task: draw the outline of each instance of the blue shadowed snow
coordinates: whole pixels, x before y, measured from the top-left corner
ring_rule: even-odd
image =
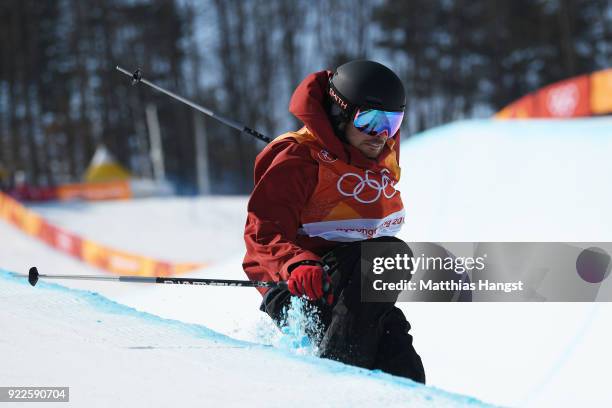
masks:
[[[40,307],[44,310],[45,291],[52,291],[69,300],[82,301],[95,311],[107,314],[126,316],[143,320],[143,325],[150,324],[164,326],[171,331],[175,330],[202,339],[208,339],[217,343],[221,342],[233,346],[252,349],[252,353],[264,353],[271,359],[283,358],[315,368],[324,372],[333,374],[336,380],[349,382],[357,376],[367,378],[385,386],[396,386],[413,389],[421,394],[425,400],[434,403],[443,399],[447,405],[449,400],[454,401],[457,405],[475,407],[491,407],[474,398],[454,394],[431,387],[426,387],[407,379],[392,376],[376,370],[368,370],[342,364],[334,361],[318,358],[311,354],[301,355],[295,352],[311,346],[307,344],[293,344],[290,340],[304,337],[302,332],[296,326],[296,322],[309,320],[310,316],[305,308],[296,306],[290,319],[288,338],[286,344],[292,343],[294,348],[272,348],[234,339],[220,334],[200,325],[183,323],[179,321],[161,318],[152,314],[139,311],[108,299],[94,292],[68,288],[58,284],[39,281],[35,287],[30,287],[26,278],[11,272],[0,270],[0,293],[3,286],[11,290],[10,285],[19,285],[40,293]],[[99,317],[86,308],[82,308],[75,312],[73,308],[71,313],[84,314],[86,318],[100,322]],[[133,348],[146,349],[146,346]],[[299,317],[300,312],[305,315]],[[50,326],[55,323],[50,321]],[[10,303],[4,307],[10,307]]]
[[[279,348],[293,350],[299,354],[317,355],[319,349],[316,345],[323,334],[320,320],[314,310],[308,306],[308,302],[301,298],[295,297],[291,297],[290,308],[286,311],[281,329],[281,335],[278,344]]]
[[[216,341],[221,341],[231,343],[232,345],[249,346],[247,345],[256,346],[246,342],[240,341],[213,331],[201,325],[184,323],[176,320],[166,319],[160,317],[149,313],[140,311],[122,304],[113,301],[95,292],[76,289],[66,287],[59,284],[46,282],[39,280],[36,285],[32,290],[50,290],[64,293],[68,296],[82,300],[97,310],[106,313],[137,317],[145,320],[150,323],[165,325],[181,331],[186,332],[198,338],[207,338]],[[0,269],[0,278],[22,285],[31,286],[26,278],[12,272],[8,272]]]

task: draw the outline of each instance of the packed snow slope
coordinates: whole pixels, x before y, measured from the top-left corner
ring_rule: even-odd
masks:
[[[379,372],[374,372],[308,356],[297,356],[289,351],[236,340],[214,332],[203,326],[162,319],[151,314],[140,312],[109,300],[96,293],[70,289],[54,284],[39,283],[35,289],[5,272],[0,272],[0,300],[5,307],[0,308],[0,318],[3,328],[1,347],[3,363],[0,372],[0,384],[8,385],[70,386],[70,402],[59,405],[91,407],[127,406],[138,407],[187,406],[251,406],[274,407],[299,406],[370,407],[380,405],[392,407],[456,407],[481,407],[488,406],[472,398],[455,395]]]
[[[408,213],[401,237],[413,241],[612,241],[612,191],[609,187],[609,176],[612,172],[612,118],[563,121],[465,121],[433,129],[403,142],[401,158],[402,180],[399,187]],[[612,364],[612,353],[607,352],[612,340],[609,318],[612,307],[608,304],[538,304],[534,303],[452,304],[412,303],[400,305],[411,323],[415,347],[422,356],[429,385],[499,404],[541,407],[586,406],[609,406],[612,402],[608,389],[607,370]],[[34,209],[57,224],[108,245],[172,261],[214,261],[213,266],[190,275],[244,279],[240,264],[244,249],[242,238],[246,204],[245,197],[205,197],[192,199],[176,198],[138,200],[121,202],[34,205]],[[62,285],[94,291],[124,305],[162,317],[200,325],[231,338],[258,344],[277,344],[277,333],[265,315],[257,310],[261,298],[255,290],[240,288],[210,288],[64,281]],[[101,272],[51,250],[0,221],[0,268],[25,273],[30,265],[38,265],[41,273],[93,274]]]
[[[450,124],[423,132],[402,145],[401,159],[402,177],[400,187],[407,211],[406,224],[403,228],[403,238],[415,241],[447,242],[452,241],[561,241],[612,241],[612,190],[609,185],[612,172],[612,117],[596,118],[565,120],[467,121]]]

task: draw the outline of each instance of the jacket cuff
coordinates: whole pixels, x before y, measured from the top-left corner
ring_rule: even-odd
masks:
[[[295,256],[286,262],[283,266],[280,272],[280,276],[285,281],[289,279],[291,270],[293,269],[301,263],[307,261],[316,262],[320,262],[321,258],[315,254],[309,251],[304,251]]]

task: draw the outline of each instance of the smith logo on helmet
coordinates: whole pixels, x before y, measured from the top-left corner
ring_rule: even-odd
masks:
[[[336,94],[332,88],[330,86],[329,90],[329,94],[332,99],[344,110],[346,110],[348,107],[348,103],[343,100],[340,96]]]

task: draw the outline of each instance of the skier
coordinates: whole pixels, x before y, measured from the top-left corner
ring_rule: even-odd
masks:
[[[302,81],[292,96],[289,109],[304,125],[300,130],[279,136],[257,156],[254,172],[255,186],[250,198],[244,236],[247,250],[242,267],[251,280],[286,280],[288,288],[261,289],[263,300],[260,308],[280,326],[292,296],[305,296],[319,315],[323,328],[319,346],[321,356],[370,369],[377,369],[425,383],[425,373],[419,356],[413,348],[410,326],[401,310],[394,306],[398,294],[385,298],[383,302],[364,302],[361,298],[362,267],[362,255],[361,244],[383,242],[401,246],[403,253],[413,256],[409,247],[395,236],[404,220],[403,203],[395,185],[399,179],[399,129],[405,109],[405,93],[400,78],[384,65],[369,60],[355,60],[342,65],[334,72],[322,71],[311,74]]]

